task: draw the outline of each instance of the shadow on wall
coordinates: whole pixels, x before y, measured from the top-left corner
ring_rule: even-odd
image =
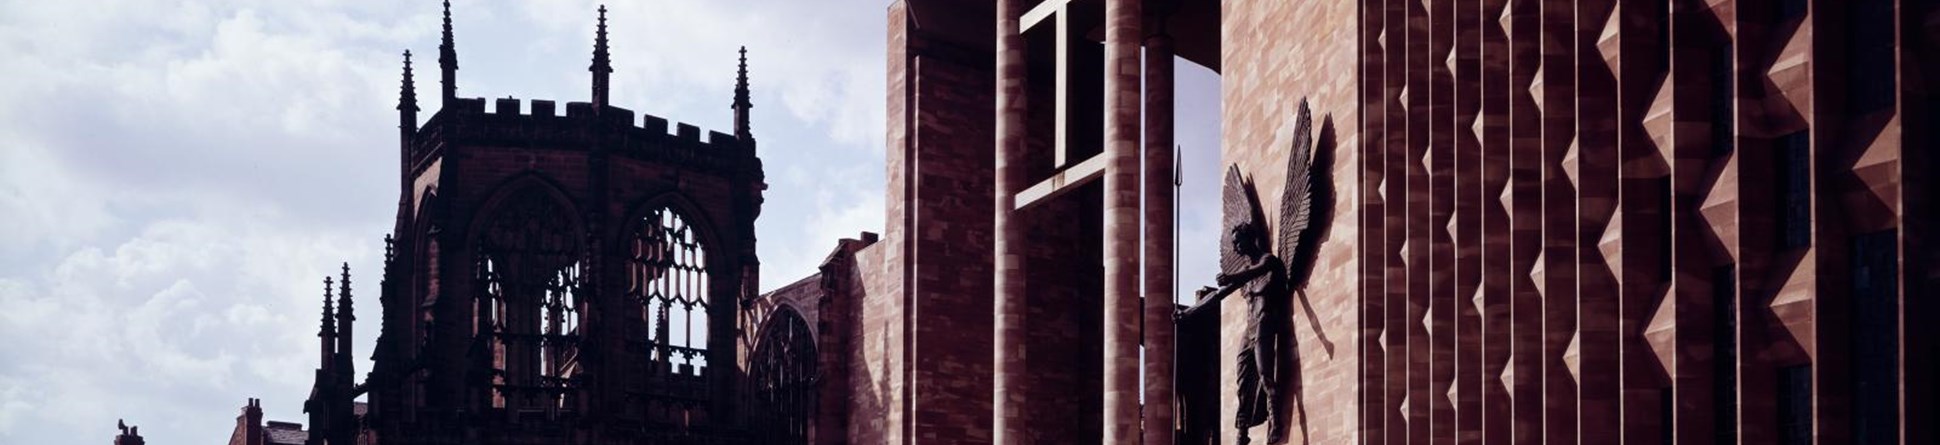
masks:
[[[822,330],[826,343],[817,345],[818,351],[828,351],[829,360],[819,367],[815,383],[822,388],[820,410],[813,415],[814,431],[810,432],[811,444],[888,443],[895,437],[888,424],[892,401],[891,377],[895,376],[890,333],[898,332],[891,321],[882,321],[878,328],[870,329],[870,308],[867,304],[868,286],[865,271],[872,269],[864,254],[876,241],[871,233],[865,233],[860,246],[849,251],[851,240],[844,240],[841,248],[819,267],[822,283]],[[872,367],[871,356],[879,359]],[[873,331],[878,334],[872,338],[866,334]]]
[[[1335,344],[1330,341],[1309,299],[1306,288],[1318,263],[1318,253],[1331,236],[1337,202],[1333,175],[1337,142],[1333,118],[1330,114],[1322,118],[1322,124],[1315,138],[1312,161],[1313,189],[1316,204],[1312,218],[1311,229],[1302,235],[1301,246],[1316,246],[1293,253],[1292,263],[1306,266],[1292,272],[1288,282],[1299,284],[1290,297],[1295,299],[1300,311],[1305,313],[1307,323],[1330,360],[1334,356]],[[1280,380],[1280,393],[1292,396],[1280,398],[1280,403],[1294,403],[1291,414],[1297,422],[1303,443],[1310,443],[1301,360],[1300,336],[1296,330],[1288,335],[1289,353],[1282,355],[1279,369],[1291,370],[1286,377]],[[1286,413],[1289,407],[1273,407],[1277,412]]]

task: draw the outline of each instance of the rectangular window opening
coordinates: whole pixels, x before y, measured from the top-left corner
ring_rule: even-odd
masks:
[[[1777,220],[1778,246],[1782,251],[1807,247],[1811,242],[1811,168],[1809,131],[1799,131],[1778,138],[1775,142],[1776,162],[1776,188],[1779,194]]]
[[[1897,442],[1898,416],[1898,341],[1897,230],[1888,230],[1854,236],[1851,248],[1853,318],[1852,322],[1854,398],[1853,408],[1855,444],[1888,444]]]
[[[1849,58],[1844,65],[1850,92],[1847,98],[1849,115],[1858,116],[1893,106],[1895,91],[1894,49],[1898,48],[1894,41],[1893,5],[1891,0],[1850,0],[1851,15],[1846,25],[1844,38],[1847,48],[1845,56]]]
[[[1675,445],[1675,423],[1676,419],[1675,412],[1676,404],[1674,387],[1667,386],[1659,389],[1660,397],[1660,442],[1665,445]]]
[[[1777,373],[1778,387],[1777,411],[1779,418],[1777,424],[1780,445],[1809,445],[1813,443],[1812,380],[1811,365],[1797,365],[1779,368]]]
[[[1738,408],[1737,389],[1736,294],[1735,265],[1724,265],[1713,270],[1712,291],[1713,305],[1712,324],[1716,355],[1713,360],[1713,398],[1715,429],[1715,443],[1730,444],[1737,442],[1737,416]]]

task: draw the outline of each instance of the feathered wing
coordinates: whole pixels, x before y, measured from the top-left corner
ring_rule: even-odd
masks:
[[[1222,231],[1220,239],[1220,264],[1222,273],[1233,274],[1247,267],[1251,260],[1235,250],[1234,228],[1244,223],[1252,222],[1255,214],[1246,182],[1239,170],[1237,165],[1230,166],[1225,176],[1222,197]]]
[[[1289,268],[1289,276],[1294,276],[1295,258],[1300,254],[1301,240],[1305,231],[1309,228],[1314,204],[1311,159],[1313,142],[1312,137],[1311,114],[1307,101],[1303,98],[1297,112],[1294,139],[1289,157],[1280,207],[1277,252]]]

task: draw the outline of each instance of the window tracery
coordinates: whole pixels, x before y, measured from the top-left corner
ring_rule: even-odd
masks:
[[[481,297],[474,300],[473,328],[482,346],[489,349],[492,407],[527,409],[558,409],[573,406],[579,371],[580,318],[587,304],[580,293],[581,256],[575,228],[565,216],[572,214],[562,203],[532,188],[511,196],[493,212],[477,239],[475,262],[476,285]]]
[[[649,211],[639,220],[631,241],[631,256],[628,262],[629,296],[639,304],[648,327],[649,358],[657,372],[693,374],[706,365],[710,277],[705,248],[698,230],[676,211],[664,207]]]
[[[761,427],[755,428],[764,435],[762,443],[787,444],[807,444],[817,402],[816,389],[819,379],[815,338],[802,317],[794,310],[783,306],[773,314],[749,361],[750,395],[753,399],[752,411]]]

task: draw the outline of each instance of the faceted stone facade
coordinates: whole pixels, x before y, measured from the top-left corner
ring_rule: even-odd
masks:
[[[1304,287],[1293,294],[1292,402],[1283,408],[1293,443],[1924,443],[1933,441],[1934,355],[1935,286],[1936,186],[1918,172],[1940,167],[1936,142],[1937,9],[1923,1],[1363,0],[1355,2],[1142,2],[1144,42],[1177,42],[1176,54],[1220,72],[1223,111],[1221,157],[1268,191],[1283,184],[1295,106],[1304,98],[1313,104],[1320,200],[1318,261]],[[854,323],[831,340],[852,362],[840,386],[851,394],[838,443],[1096,443],[1127,421],[1105,374],[1140,369],[1139,360],[1111,354],[1109,269],[1139,264],[1123,246],[1107,249],[1109,186],[1082,163],[1114,139],[1105,60],[1118,2],[998,1],[996,6],[910,0],[889,6],[889,210],[883,240],[854,251],[849,307],[824,321]],[[1213,322],[1178,325],[1174,442],[1234,443],[1235,372],[1228,364],[1241,346],[1245,303],[1229,300]],[[1057,49],[1040,25],[1070,11],[1069,48]],[[1065,96],[1052,84],[1067,74]]]
[[[1916,172],[1934,168],[1929,126],[1934,99],[1931,81],[1934,9],[1922,2],[1868,1],[1404,1],[1362,1],[1358,22],[1362,145],[1358,187],[1366,198],[1363,245],[1363,335],[1376,340],[1361,365],[1361,424],[1365,442],[1730,443],[1923,443],[1935,440],[1932,422],[1919,422],[1934,388],[1914,375],[1932,375],[1933,345],[1920,334],[1937,314],[1920,298],[1933,290],[1932,223],[1913,216],[1932,213],[1935,197]]]

